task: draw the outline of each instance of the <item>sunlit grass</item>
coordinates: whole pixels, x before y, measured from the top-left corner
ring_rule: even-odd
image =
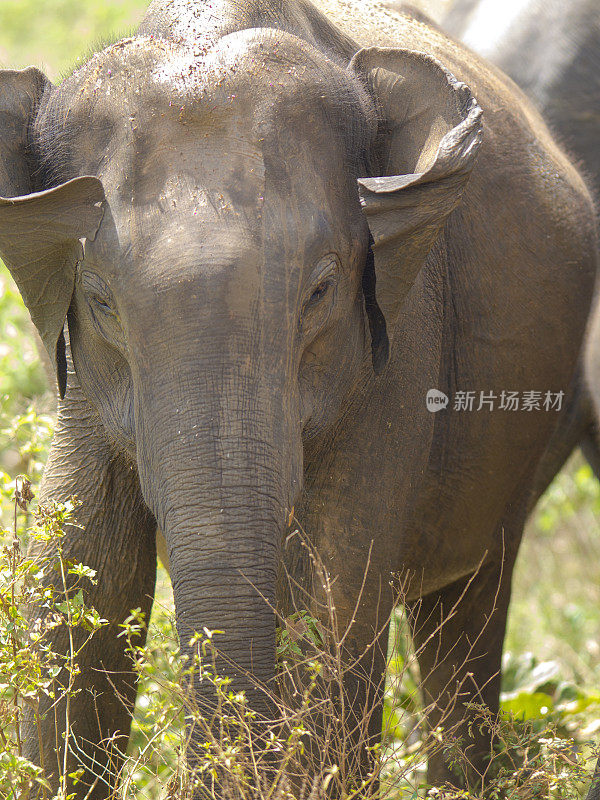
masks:
[[[61,74],[74,66],[76,62],[96,41],[129,31],[139,20],[148,4],[147,0],[0,0],[0,67],[20,68],[30,65],[38,66],[46,71],[51,80],[57,81]]]

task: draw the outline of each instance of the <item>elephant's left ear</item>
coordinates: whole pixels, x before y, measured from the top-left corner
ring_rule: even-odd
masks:
[[[50,356],[55,362],[60,396],[63,397],[66,389],[66,365],[63,327],[74,289],[76,264],[83,258],[82,238],[94,239],[102,219],[104,195],[102,184],[95,177],[77,178],[50,190],[14,198],[0,197],[0,255],[14,278],[25,304]]]
[[[76,264],[82,255],[81,239],[95,237],[103,215],[104,190],[100,181],[92,176],[79,177],[46,191],[33,192],[31,176],[38,166],[34,163],[28,140],[40,103],[54,91],[54,87],[40,71],[33,67],[18,71],[0,69],[0,255],[13,277],[48,352],[56,367],[59,391],[62,398],[66,388],[66,363],[63,327],[74,289]]]
[[[379,127],[372,163],[377,164],[377,175],[358,179],[359,192],[373,240],[376,302],[386,321],[387,336],[374,329],[381,319],[381,313],[369,319],[373,338],[373,362],[376,373],[382,370],[388,355],[387,335],[391,339],[402,305],[447,217],[458,204],[474,163],[482,139],[482,112],[467,86],[460,82],[435,59],[423,53],[389,48],[369,48],[358,51],[348,67],[366,81],[377,106]]]

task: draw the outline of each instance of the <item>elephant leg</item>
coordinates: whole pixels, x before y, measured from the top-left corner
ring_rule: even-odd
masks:
[[[517,548],[512,546],[497,562],[482,565],[475,575],[457,582],[440,592],[407,604],[407,613],[421,674],[421,685],[430,730],[441,728],[446,731],[448,743],[456,737],[461,740],[461,747],[468,757],[469,765],[465,775],[455,773],[442,749],[436,748],[429,754],[427,778],[430,785],[453,784],[474,783],[479,786],[483,783],[491,751],[489,731],[477,724],[469,727],[469,723],[476,715],[468,710],[468,704],[485,705],[494,716],[499,710],[502,653],[511,586],[511,579]]]
[[[352,723],[356,724],[360,739],[354,743],[357,754],[365,752],[365,746],[370,747],[380,742],[382,734],[382,720],[389,633],[389,622],[393,608],[393,594],[389,585],[382,585],[384,579],[378,574],[366,582],[361,599],[347,614],[337,615],[341,624],[339,630],[349,632],[344,644],[342,657],[348,669],[344,679],[345,697],[353,714]],[[373,769],[370,760],[368,766]]]
[[[133,608],[139,607],[149,619],[153,598],[156,566],[155,523],[140,495],[136,470],[115,454],[89,406],[76,387],[70,386],[66,401],[62,404],[41,492],[41,503],[53,500],[63,502],[75,494],[80,501],[73,518],[77,525],[67,525],[63,542],[64,558],[96,569],[96,586],[84,578],[82,585],[87,605],[92,605],[109,624],[98,631],[76,659],[81,671],[74,686],[79,692],[71,697],[68,707],[64,699],[54,704],[42,695],[38,716],[29,708],[24,719],[25,756],[42,766],[54,788],[63,772],[64,732],[69,725],[67,775],[82,766],[85,772],[79,783],[70,788],[76,798],[104,799],[111,795],[110,786],[120,761],[119,752],[124,751],[127,744],[136,692],[135,679],[119,627]],[[69,641],[65,624],[48,633],[54,651],[65,654],[69,653]],[[54,586],[62,586],[59,573],[51,573],[44,578]],[[46,545],[33,544],[31,555],[44,556]],[[33,619],[45,616],[44,610],[36,607],[29,611]],[[101,745],[112,737],[116,743],[111,749]],[[63,684],[67,678],[62,673],[57,680]],[[81,641],[76,634],[75,647]]]

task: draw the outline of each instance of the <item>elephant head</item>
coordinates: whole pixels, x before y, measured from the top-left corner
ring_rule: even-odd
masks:
[[[225,630],[221,648],[240,670],[268,680],[275,669],[275,619],[272,613],[280,536],[302,485],[303,442],[334,426],[357,386],[385,368],[406,297],[448,215],[459,202],[482,137],[480,111],[469,90],[428,55],[403,50],[371,48],[357,52],[349,64],[339,63],[292,35],[269,28],[232,33],[199,53],[158,39],[134,38],[107,48],[56,89],[35,69],[0,74],[0,249],[57,368],[60,393],[66,393],[66,369],[63,326],[67,317],[74,366],[80,386],[112,441],[138,468],[141,492],[167,539],[180,633],[185,644],[192,629]]]

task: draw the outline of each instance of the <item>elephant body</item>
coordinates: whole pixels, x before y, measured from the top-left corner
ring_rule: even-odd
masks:
[[[573,421],[579,398],[578,360],[597,267],[593,205],[582,179],[554,142],[540,117],[506,78],[431,27],[373,3],[326,0],[319,10],[303,0],[257,2],[154,0],[135,36],[107,47],[56,89],[36,70],[0,73],[0,248],[56,366],[63,399],[43,487],[44,497],[80,496],[79,527],[69,529],[66,552],[99,572],[89,598],[109,622],[85,651],[81,684],[87,689],[73,701],[74,733],[90,746],[116,731],[127,738],[134,690],[116,627],[136,605],[149,614],[154,583],[156,525],[166,536],[181,644],[203,627],[225,631],[221,647],[236,667],[233,676],[259,709],[264,701],[244,672],[268,684],[275,671],[275,604],[285,611],[290,599],[277,577],[284,564],[293,579],[318,597],[304,550],[285,538],[292,509],[328,568],[341,631],[353,620],[346,644],[358,656],[392,609],[391,579],[403,574],[427,700],[448,694],[462,680],[464,695],[498,709],[500,663],[512,571],[526,515],[538,491],[537,474],[554,475],[582,432]],[[498,410],[502,391],[561,394],[560,409]],[[448,408],[432,414],[425,403],[430,388],[450,396]],[[452,777],[440,755],[430,759],[430,780]],[[473,410],[455,408],[456,392],[476,392]],[[119,703],[97,668],[111,670],[125,703]],[[484,763],[485,735],[476,733],[474,764]],[[380,677],[386,663],[383,647],[368,667]],[[46,764],[52,763],[54,722],[48,721]],[[451,621],[439,629],[439,616],[461,597]],[[465,710],[458,702],[447,724],[460,723]],[[39,760],[36,735],[30,735],[27,753]],[[88,796],[105,797],[101,784]]]
[[[597,208],[600,197],[600,7],[595,0],[577,0],[570,2],[526,0],[507,9],[490,0],[457,0],[442,20],[443,28],[506,73],[534,102],[555,134],[586,178]],[[596,301],[590,320],[584,362],[585,384],[590,399],[585,402],[594,409],[583,413],[588,417],[588,433],[582,443],[584,452],[596,474],[600,474],[600,460],[598,456],[598,420],[600,412],[600,307]]]

